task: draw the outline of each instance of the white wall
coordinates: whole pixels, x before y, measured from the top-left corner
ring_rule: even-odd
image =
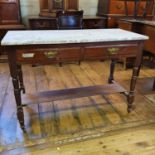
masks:
[[[39,0],[20,0],[21,14],[23,22],[23,23],[27,24],[28,15],[29,16],[34,15],[38,15],[40,10],[39,7]]]
[[[87,15],[96,15],[97,11],[97,8],[98,0],[79,0],[79,9],[80,9],[84,10],[84,14]]]
[[[39,0],[20,0],[21,8],[21,13],[23,21],[23,23],[27,24],[28,22],[28,16],[37,15],[38,15],[40,11]],[[97,10],[97,6],[98,0],[79,0],[79,9],[80,9],[84,10],[84,14],[87,15],[96,15]]]

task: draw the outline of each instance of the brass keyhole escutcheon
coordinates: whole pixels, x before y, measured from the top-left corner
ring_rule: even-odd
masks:
[[[58,52],[56,51],[47,51],[49,52],[44,52],[45,56],[48,58],[55,58],[57,56]]]
[[[113,55],[118,53],[119,49],[120,48],[108,48],[108,51],[110,55]]]

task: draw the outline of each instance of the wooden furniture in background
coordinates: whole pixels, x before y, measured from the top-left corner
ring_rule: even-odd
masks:
[[[144,46],[144,50],[148,51],[154,54],[155,54],[155,21],[142,20],[128,19],[123,19],[119,21],[119,27],[122,29],[131,31],[142,34],[149,36],[149,40],[145,42]]]
[[[45,92],[41,92],[33,94],[29,94],[25,95],[25,99],[27,99],[28,103],[37,103],[60,100],[71,99],[92,96],[97,95],[101,95],[115,93],[119,93],[123,94],[127,97],[128,105],[128,112],[132,111],[132,105],[134,101],[134,92],[135,86],[141,63],[142,51],[144,40],[149,39],[145,36],[141,36],[137,34],[133,34],[130,32],[117,29],[111,30],[106,29],[104,30],[96,29],[98,30],[61,30],[62,34],[60,31],[23,31],[9,32],[6,37],[2,40],[2,45],[6,47],[6,50],[8,54],[9,60],[10,71],[13,83],[17,109],[17,115],[21,128],[25,131],[24,119],[23,106],[21,96],[21,91],[25,92],[25,90],[22,76],[21,63],[35,63],[44,64],[53,63],[60,60],[58,59],[59,53],[55,52],[55,53],[50,52],[40,49],[45,49],[56,48],[56,49],[77,47],[78,48],[82,48],[83,56],[85,52],[84,48],[95,47],[99,47],[103,49],[103,55],[107,58],[112,59],[110,70],[110,75],[108,80],[109,84],[105,85],[99,85],[59,90]],[[116,59],[125,55],[127,55],[130,53],[124,52],[128,48],[132,47],[135,51],[136,61],[133,70],[129,91],[126,90],[120,85],[114,81],[114,71]],[[27,49],[36,49],[36,52],[26,53],[30,50]],[[120,35],[118,40],[116,33]],[[68,35],[70,36],[70,38],[64,37]],[[18,37],[15,39],[16,34]],[[26,105],[26,102],[23,103]],[[109,35],[112,33],[113,35]]]
[[[20,7],[20,1],[18,0],[0,0],[0,24],[17,24],[21,23]]]
[[[119,23],[119,27],[126,30],[131,31],[142,34],[149,36],[149,40],[146,41],[144,45],[144,50],[150,52],[154,55],[155,53],[155,21],[141,20],[129,19],[131,20],[127,19],[123,19],[125,20],[120,20]],[[154,79],[153,89],[155,90],[155,81]]]
[[[57,13],[57,21],[58,29],[82,29],[83,15],[83,10],[79,11],[61,11]]]
[[[117,21],[122,18],[142,18],[144,17],[148,19],[152,19],[153,4],[153,0],[133,0],[99,0],[98,3],[98,10],[97,15],[107,17],[108,19],[108,26],[109,28],[113,27],[117,27],[118,26]],[[146,17],[146,13],[147,11],[147,15]]]
[[[20,1],[18,0],[0,0],[0,42],[8,30],[21,30],[25,29],[24,25],[22,24],[20,11]],[[1,56],[4,52],[2,51],[4,51],[3,47],[0,46],[0,54]],[[5,61],[2,55],[0,58],[0,61]]]
[[[57,18],[55,17],[48,17],[34,16],[30,16],[29,19],[29,26],[31,30],[54,30],[58,29],[57,26]],[[83,16],[83,28],[86,29],[95,29],[106,28],[107,20],[105,17],[93,16]]]
[[[57,12],[59,11],[74,10],[78,10],[79,6],[79,1],[77,0],[40,0],[40,16],[51,17],[56,17]]]

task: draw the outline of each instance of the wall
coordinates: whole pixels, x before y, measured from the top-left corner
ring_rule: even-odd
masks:
[[[96,15],[97,11],[98,0],[79,0],[79,9],[80,9],[84,10],[84,14],[87,15]]]
[[[38,15],[40,10],[39,7],[39,0],[20,0],[21,8],[21,13],[23,21],[23,24],[24,22],[27,26],[28,22],[28,16],[37,15]],[[96,15],[97,10],[97,6],[98,0],[79,0],[79,9],[80,9],[84,10],[84,14],[87,15]]]

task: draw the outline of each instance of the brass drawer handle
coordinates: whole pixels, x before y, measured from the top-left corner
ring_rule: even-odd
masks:
[[[108,48],[108,51],[110,55],[117,54],[119,50],[119,48]]]
[[[58,52],[56,51],[47,51],[49,52],[44,52],[45,56],[48,58],[55,58],[57,56]]]

